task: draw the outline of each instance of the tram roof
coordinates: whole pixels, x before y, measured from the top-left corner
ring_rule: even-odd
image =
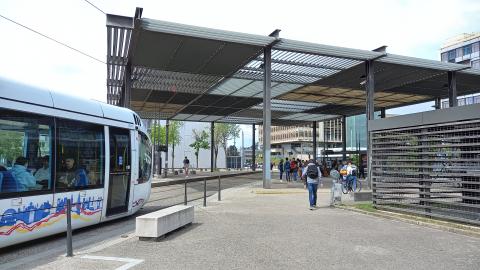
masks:
[[[135,123],[134,115],[132,111],[128,109],[110,105],[99,101],[86,99],[58,92],[48,90],[32,86],[6,79],[0,77],[0,101],[3,99],[11,101],[16,101],[41,106],[47,108],[51,108],[85,115],[116,120],[129,123]]]
[[[143,18],[138,10],[135,18],[107,14],[108,51],[107,58],[107,99],[109,104],[120,105],[125,82],[125,69],[128,64],[131,68],[131,79],[130,108],[144,118],[211,122],[262,123],[263,71],[263,49],[270,46],[272,50],[271,116],[273,125],[298,124],[302,122],[319,121],[358,114],[365,112],[365,61],[374,59],[375,93],[375,108],[389,109],[448,97],[447,71],[456,71],[458,96],[478,92],[480,83],[480,70],[463,65],[391,54],[380,51],[371,51],[319,44],[280,38],[277,31],[268,36],[241,33]]]

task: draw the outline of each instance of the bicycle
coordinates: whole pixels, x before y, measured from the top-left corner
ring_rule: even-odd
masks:
[[[350,192],[360,192],[362,187],[361,184],[361,183],[357,178],[356,176],[349,176],[345,177],[342,177],[342,192],[343,194],[347,194]]]

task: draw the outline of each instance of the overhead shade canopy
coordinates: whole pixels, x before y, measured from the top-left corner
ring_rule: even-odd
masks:
[[[448,97],[447,72],[457,71],[457,91],[459,95],[477,92],[480,88],[480,70],[469,69],[463,65],[389,54],[383,52],[354,49],[259,35],[241,33],[142,18],[133,18],[107,14],[108,51],[107,56],[108,92],[107,99],[110,104],[120,105],[128,99],[128,106],[144,118],[167,119],[190,121],[241,123],[261,123],[263,111],[263,85],[264,69],[263,49],[271,47],[272,62],[271,67],[271,105],[272,124],[286,125],[325,120],[347,115],[365,113],[365,61],[374,60],[375,94],[375,107],[386,109]],[[130,83],[132,92],[126,93],[126,82]]]
[[[138,29],[131,55],[132,65],[167,71],[225,77],[235,72],[251,58],[261,52],[262,48],[274,41],[274,37],[257,36],[219,30],[213,31],[211,29],[168,22],[149,19],[141,19],[135,28]]]

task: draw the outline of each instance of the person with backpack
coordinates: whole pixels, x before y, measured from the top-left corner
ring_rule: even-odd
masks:
[[[278,165],[280,180],[282,181],[283,174],[284,170],[284,166],[283,159],[281,159]]]
[[[302,175],[304,177],[306,177],[307,181],[307,185],[309,193],[309,196],[310,210],[315,210],[313,209],[317,207],[317,192],[318,186],[320,182],[321,174],[320,170],[318,167],[315,163],[313,159],[311,159],[308,164],[304,169]]]
[[[289,163],[288,158],[285,158],[284,168],[285,172],[285,178],[288,183],[290,180],[290,161]]]
[[[189,160],[186,155],[185,158],[183,161],[183,165],[185,172],[185,177],[188,178],[189,176]]]
[[[294,158],[291,160],[290,167],[291,172],[293,175],[293,181],[295,181],[296,183],[297,179],[298,171],[297,167],[297,163]]]

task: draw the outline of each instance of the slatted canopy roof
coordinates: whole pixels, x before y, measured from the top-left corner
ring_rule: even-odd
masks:
[[[323,120],[365,113],[366,102],[365,79],[365,61],[374,60],[375,92],[374,103],[376,109],[388,109],[448,97],[448,87],[447,72],[456,72],[458,95],[473,93],[480,89],[480,71],[462,65],[396,55],[383,52],[354,49],[310,43],[271,36],[254,35],[142,18],[138,10],[134,18],[107,14],[107,71],[108,103],[131,108],[144,118],[237,123],[261,123],[263,111],[264,71],[264,48],[271,48],[271,113],[273,125],[284,125]]]

